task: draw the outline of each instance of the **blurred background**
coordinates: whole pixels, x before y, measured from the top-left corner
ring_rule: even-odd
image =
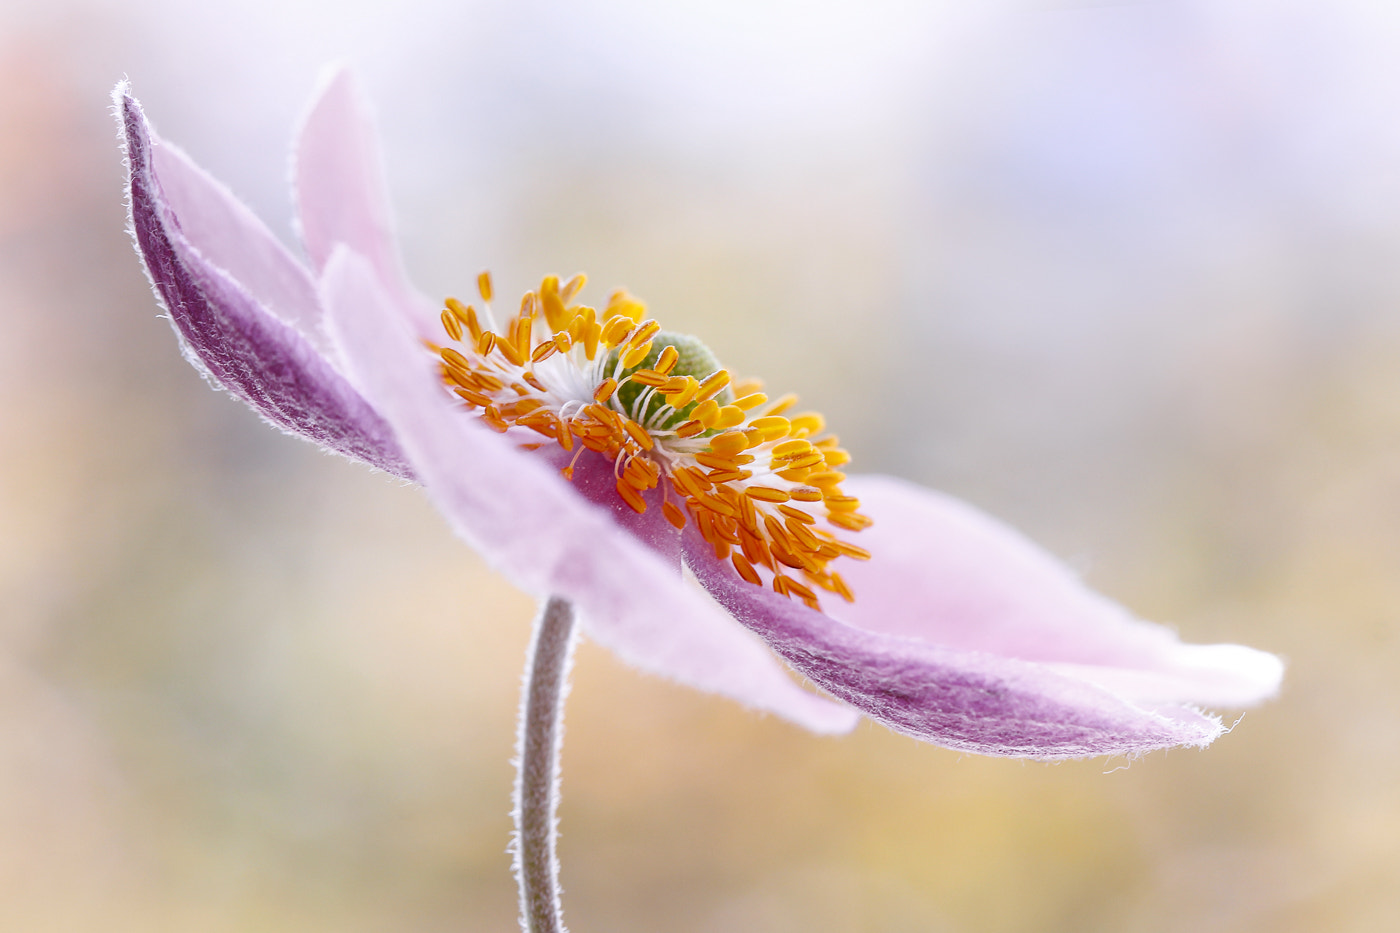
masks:
[[[0,929],[23,931],[436,931],[516,929],[506,848],[515,698],[533,605],[455,541],[418,492],[272,432],[183,363],[123,232],[122,173],[107,92],[128,75],[153,121],[291,240],[287,145],[325,62],[353,64],[377,112],[408,270],[427,295],[463,293],[487,266],[504,293],[586,269],[593,301],[626,284],[674,328],[703,335],[727,364],[824,410],[863,470],[894,473],[959,495],[1023,528],[1111,596],[1199,641],[1244,641],[1290,659],[1285,691],[1208,750],[1051,765],[963,757],[870,727],[828,740],[628,670],[596,647],[582,647],[568,713],[562,848],[567,919],[578,932],[1389,931],[1400,928],[1400,118],[1400,13],[1363,2],[812,3],[781,0],[510,2],[249,0],[238,5],[3,0],[0,12]]]

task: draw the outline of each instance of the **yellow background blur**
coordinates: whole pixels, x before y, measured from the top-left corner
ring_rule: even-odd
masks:
[[[398,7],[262,0],[225,11],[194,4],[65,0],[41,12],[11,1],[0,16],[0,929],[19,931],[510,931],[516,921],[506,847],[514,709],[532,605],[452,538],[419,493],[270,431],[239,405],[208,390],[179,356],[122,230],[121,171],[106,93],[125,74],[154,121],[290,238],[286,146],[324,61],[350,61],[377,110],[409,271],[428,295],[464,292],[488,265],[505,294],[583,268],[594,300],[625,283],[672,328],[704,335],[727,364],[823,409],[864,470],[890,472],[954,492],[1023,528],[1112,596],[1194,641],[1240,641],[1283,654],[1291,664],[1282,699],[1251,712],[1212,749],[1048,766],[959,756],[867,726],[827,740],[630,671],[593,646],[582,647],[568,711],[561,852],[567,921],[578,933],[852,931],[1388,931],[1400,929],[1400,62],[1400,17],[1348,3],[925,4],[412,2]]]

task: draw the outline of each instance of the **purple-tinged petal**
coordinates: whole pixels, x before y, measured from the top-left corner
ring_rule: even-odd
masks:
[[[396,247],[387,186],[368,106],[348,69],[331,72],[314,100],[298,134],[293,169],[299,224],[304,246],[315,269],[322,271],[338,244],[368,259],[389,302],[417,323],[432,322],[432,306],[408,284]]]
[[[187,359],[277,427],[305,437],[326,448],[407,478],[412,475],[387,424],[332,366],[297,331],[270,313],[240,284],[198,252],[184,236],[152,170],[152,137],[138,103],[119,85],[115,98],[120,108],[130,175],[130,221],[137,246],[157,294],[169,311]]]
[[[323,339],[320,304],[313,277],[257,217],[223,185],[194,163],[183,151],[153,135],[152,168],[171,213],[177,217],[181,233],[204,258],[240,283],[259,304],[293,325],[314,343]]]
[[[1132,701],[1148,703],[1180,702],[1234,706],[1249,705],[1276,694],[1284,667],[1276,656],[1239,645],[1186,645],[1169,628],[1135,619],[1122,607],[1087,588],[1066,566],[1013,529],[951,497],[890,477],[856,476],[845,484],[875,523],[853,539],[874,555],[869,562],[843,561],[840,571],[857,595],[855,604],[831,606],[832,614],[860,629],[915,638],[953,648],[1050,663],[1073,676],[1097,682]]]
[[[685,561],[717,602],[759,635],[792,666],[823,689],[891,729],[955,750],[991,755],[1050,759],[1138,753],[1177,745],[1204,746],[1223,732],[1219,720],[1182,707],[1141,709],[1099,687],[1022,660],[950,648],[907,637],[864,631],[742,580],[726,562],[717,561],[708,545],[692,526],[682,536]]]
[[[436,364],[403,320],[382,315],[377,275],[361,257],[340,249],[326,267],[326,297],[330,332],[353,378],[391,422],[425,489],[458,534],[519,586],[537,595],[554,594],[577,604],[591,636],[633,665],[777,714],[819,732],[846,731],[856,723],[853,712],[800,689],[766,648],[681,578],[676,560],[675,533],[658,526],[660,508],[649,509],[632,534],[563,479],[548,458],[517,450],[514,438],[495,435],[453,402],[436,377]],[[575,472],[586,493],[601,497],[612,465],[581,457]]]

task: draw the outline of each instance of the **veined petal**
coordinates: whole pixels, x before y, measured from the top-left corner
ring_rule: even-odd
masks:
[[[260,305],[297,327],[312,343],[322,343],[321,310],[314,279],[253,212],[220,183],[192,161],[183,151],[152,133],[152,168],[171,213],[177,218],[181,235],[206,259],[242,285]]]
[[[433,320],[431,304],[409,287],[395,243],[390,203],[375,132],[366,103],[348,69],[332,71],[315,98],[299,132],[294,156],[293,175],[300,230],[305,248],[315,270],[322,271],[338,244],[368,259],[379,279],[382,293],[402,312],[421,325]]]
[[[134,236],[156,292],[169,311],[187,359],[277,427],[305,437],[326,448],[407,478],[412,477],[387,424],[332,366],[301,334],[265,309],[246,288],[208,260],[185,238],[152,170],[152,138],[138,103],[119,85],[115,98],[121,110],[130,175],[130,219]]]
[[[1068,568],[1018,532],[954,498],[889,477],[859,475],[846,483],[875,523],[860,534],[859,543],[873,554],[871,560],[842,567],[842,574],[858,595],[855,604],[831,607],[832,614],[859,629],[917,639],[958,649],[1048,663],[1065,673],[1100,684],[1134,702],[1244,706],[1276,694],[1284,667],[1274,655],[1239,645],[1188,645],[1165,627],[1134,618],[1124,608],[1087,588]]]
[[[709,546],[692,527],[682,535],[685,560],[702,584],[732,614],[760,636],[793,667],[828,692],[893,730],[955,750],[991,755],[1051,759],[1137,753],[1178,745],[1205,746],[1224,731],[1218,719],[1182,707],[1140,708],[1098,686],[1022,660],[957,649],[907,637],[859,629],[742,580],[726,563],[716,560]]]
[[[337,250],[326,267],[326,294],[330,329],[353,378],[392,423],[419,479],[458,535],[526,591],[570,598],[581,610],[590,635],[634,665],[778,714],[817,732],[847,731],[857,721],[853,713],[799,688],[765,648],[681,578],[675,559],[674,534],[642,523],[634,536],[614,519],[624,513],[602,510],[560,477],[547,460],[515,449],[511,439],[492,433],[452,402],[436,375],[436,362],[403,321],[381,314],[380,281],[366,261],[347,250]],[[580,465],[586,492],[603,479],[595,462]],[[656,549],[670,550],[668,562]],[[654,521],[661,510],[649,509]],[[610,477],[610,464],[600,467]]]

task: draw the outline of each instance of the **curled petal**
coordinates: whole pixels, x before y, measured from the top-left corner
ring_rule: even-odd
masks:
[[[321,312],[314,279],[253,212],[220,183],[192,161],[182,150],[153,135],[151,157],[153,174],[159,179],[159,188],[166,201],[169,213],[178,219],[180,233],[209,263],[221,269],[248,291],[257,303],[293,325],[313,343],[322,339]]]
[[[512,437],[493,434],[455,404],[437,379],[435,362],[404,321],[380,314],[380,284],[371,266],[347,250],[337,250],[326,267],[326,294],[330,332],[353,378],[393,424],[419,479],[458,535],[526,591],[566,597],[581,609],[590,635],[634,665],[778,714],[818,732],[844,731],[855,725],[854,713],[800,689],[764,647],[680,577],[673,531],[667,536],[656,523],[660,509],[648,509],[636,524],[636,535],[621,526],[609,510],[594,505],[561,477],[547,459],[515,449]],[[586,492],[596,495],[612,474],[610,463],[581,460],[575,472]]]
[[[1182,707],[1140,708],[1100,687],[1027,661],[942,646],[903,636],[862,630],[744,581],[725,563],[716,560],[710,547],[693,528],[682,535],[685,561],[718,602],[756,633],[797,670],[825,690],[891,729],[952,749],[989,755],[1051,759],[1137,753],[1178,745],[1205,746],[1224,731],[1218,719]]]
[[[852,476],[846,485],[875,523],[859,535],[859,543],[874,555],[869,562],[847,563],[841,572],[859,596],[854,604],[833,606],[832,613],[858,629],[913,638],[954,648],[1047,663],[1064,673],[1100,684],[1134,702],[1244,706],[1276,694],[1284,667],[1276,656],[1240,645],[1184,645],[1170,629],[1134,618],[1124,608],[1089,589],[1063,564],[1016,531],[954,498],[886,476]]]
[[[155,290],[167,309],[189,361],[280,429],[306,437],[324,447],[406,478],[412,477],[387,424],[319,352],[301,334],[265,309],[243,286],[197,251],[183,234],[177,217],[172,213],[152,167],[153,140],[138,103],[119,87],[116,96],[125,136],[130,174],[131,228]]]

